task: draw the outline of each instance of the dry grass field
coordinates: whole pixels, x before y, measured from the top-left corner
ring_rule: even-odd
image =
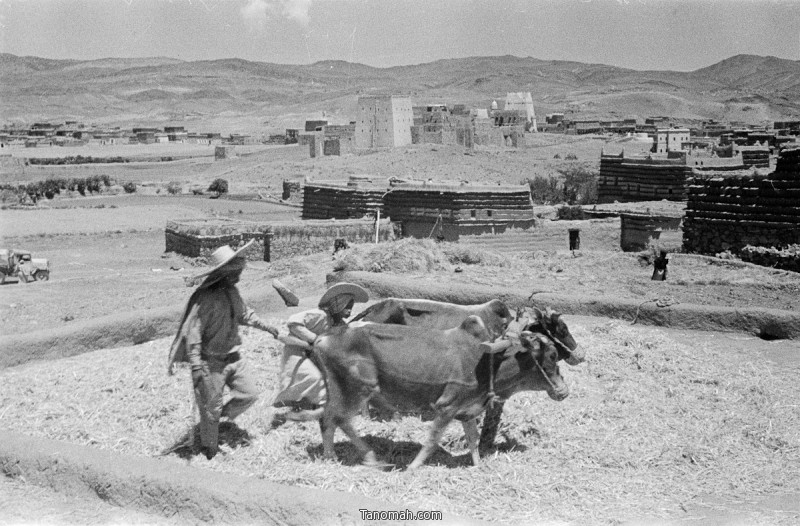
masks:
[[[695,333],[631,325],[629,321],[583,318],[565,314],[575,337],[588,351],[587,364],[561,368],[572,390],[569,399],[557,404],[542,394],[519,394],[509,402],[496,453],[471,468],[458,425],[449,427],[441,450],[417,474],[402,471],[417,452],[427,424],[410,417],[388,422],[358,421],[358,427],[380,456],[401,469],[382,473],[358,467],[354,450],[340,433],[336,439],[340,463],[320,461],[321,439],[317,425],[284,423],[268,408],[279,365],[280,345],[260,331],[245,330],[245,351],[264,394],[256,406],[222,434],[234,452],[208,461],[180,448],[162,457],[164,462],[187,462],[210,470],[235,473],[293,485],[358,493],[395,503],[505,523],[616,524],[645,518],[694,521],[709,511],[734,514],[746,524],[797,524],[800,510],[768,500],[800,495],[800,437],[797,342],[765,341],[744,334]],[[380,262],[380,270],[423,282],[493,285],[527,290],[742,307],[800,308],[800,275],[671,254],[668,282],[650,282],[651,267],[643,266],[637,256],[620,252],[618,219],[539,222],[529,246],[510,252],[492,252],[469,246],[403,241],[388,245],[357,245],[334,260],[329,253],[248,266],[241,286],[261,286],[276,276],[312,301],[324,288],[324,274],[335,269],[367,269]],[[298,209],[261,202],[142,194],[59,199],[33,210],[0,210],[0,245],[25,248],[52,261],[51,281],[0,286],[0,318],[3,334],[27,333],[111,314],[183,303],[190,294],[183,278],[201,271],[202,263],[164,252],[163,226],[168,219],[220,216],[256,219],[297,217]],[[167,378],[165,368],[168,338],[132,347],[103,350],[55,361],[32,363],[0,371],[0,427],[139,456],[155,457],[186,439],[192,421],[191,400],[186,370]],[[597,162],[590,152],[606,143],[598,138],[577,142],[515,152],[477,152],[474,156],[432,146],[332,159],[270,158],[267,152],[220,163],[205,162],[204,175],[180,170],[193,164],[183,161],[141,169],[145,181],[193,180],[228,170],[237,185],[278,188],[283,177],[339,178],[348,173],[409,174],[443,174],[442,178],[480,175],[517,184],[537,161],[550,166],[556,151],[585,151],[587,162]],[[581,228],[581,251],[569,252],[567,229]],[[293,310],[261,313],[281,325]]]
[[[799,515],[754,505],[765,498],[799,493],[800,440],[798,415],[800,368],[781,366],[767,359],[780,345],[731,335],[682,334],[599,319],[569,319],[574,336],[589,351],[587,364],[562,368],[572,392],[561,404],[535,393],[516,395],[507,405],[496,452],[472,468],[459,425],[449,426],[441,448],[422,470],[412,474],[402,470],[415,456],[428,424],[412,416],[386,422],[358,420],[357,427],[381,458],[397,465],[398,471],[381,472],[359,467],[355,451],[343,435],[338,435],[336,447],[341,463],[321,461],[321,439],[317,425],[286,423],[274,416],[268,405],[278,372],[280,346],[266,334],[247,330],[245,350],[263,394],[257,405],[222,432],[233,453],[208,461],[180,448],[164,456],[164,462],[185,462],[214,471],[236,473],[296,486],[340,490],[378,498],[397,505],[436,510],[503,523],[613,524],[646,518],[693,519],[713,496],[717,512],[744,506],[745,524],[795,524]],[[100,351],[57,361],[31,364],[0,372],[4,387],[0,399],[2,425],[10,429],[132,455],[155,456],[186,441],[193,418],[187,371],[168,378],[164,370],[169,338],[133,347]]]

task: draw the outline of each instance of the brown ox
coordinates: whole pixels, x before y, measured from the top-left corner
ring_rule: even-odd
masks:
[[[433,409],[434,417],[428,437],[419,453],[408,468],[413,469],[421,466],[438,444],[444,429],[455,418],[462,422],[474,464],[479,462],[476,418],[485,408],[492,397],[492,384],[498,391],[511,388],[546,391],[554,400],[563,400],[568,394],[568,389],[558,370],[557,361],[558,351],[550,340],[538,334],[523,332],[496,354],[487,342],[491,336],[478,316],[467,316],[458,327],[445,330],[426,330],[400,325],[355,322],[335,329],[319,337],[314,345],[314,353],[326,374],[328,397],[321,423],[325,458],[335,458],[333,446],[336,428],[341,427],[362,455],[366,465],[378,465],[375,455],[355,431],[351,420],[366,400],[374,399],[379,406],[387,406],[399,411],[419,413]]]
[[[482,304],[468,305],[460,305],[429,300],[389,298],[374,304],[363,311],[353,319],[381,323],[386,323],[440,329],[446,329],[458,326],[467,316],[474,315],[480,317],[489,331],[492,341],[504,334],[514,316],[504,303],[496,299]],[[513,329],[543,334],[552,340],[558,350],[558,357],[572,366],[584,362],[584,353],[579,347],[559,313],[548,308],[544,311],[537,309],[522,309]],[[507,389],[497,392],[499,400],[488,408],[484,419],[480,439],[480,451],[487,451],[493,447],[502,416],[505,400],[522,389]]]
[[[352,321],[366,321],[378,323],[386,323],[440,329],[448,329],[459,326],[467,316],[474,315],[481,319],[493,340],[504,334],[508,325],[513,320],[513,315],[505,304],[497,299],[481,304],[471,305],[463,305],[420,299],[387,298],[370,306],[352,319]]]

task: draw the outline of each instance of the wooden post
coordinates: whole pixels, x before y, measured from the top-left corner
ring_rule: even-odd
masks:
[[[379,207],[376,211],[376,216],[375,237],[375,243],[377,244],[379,241],[380,218],[380,209]]]
[[[272,232],[264,232],[264,261],[269,262],[271,261],[270,247],[273,234]]]

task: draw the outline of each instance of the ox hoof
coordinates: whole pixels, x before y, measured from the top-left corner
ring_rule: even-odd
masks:
[[[387,469],[394,468],[393,464],[382,462],[377,459],[374,452],[370,451],[365,456],[362,462],[362,465],[372,468],[382,470]]]

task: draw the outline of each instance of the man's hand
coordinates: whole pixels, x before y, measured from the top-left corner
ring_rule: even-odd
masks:
[[[260,319],[255,319],[253,325],[253,326],[259,329],[267,332],[271,334],[274,338],[278,338],[279,332],[277,328],[268,324]]]
[[[208,371],[203,367],[199,367],[197,368],[192,368],[191,374],[192,376],[193,384],[196,388],[200,382],[204,382],[208,375]]]

